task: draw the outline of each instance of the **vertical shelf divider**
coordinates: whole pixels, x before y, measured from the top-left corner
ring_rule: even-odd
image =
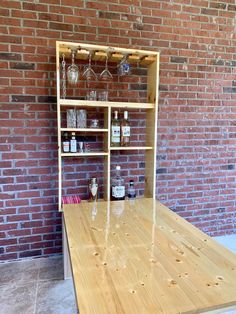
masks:
[[[159,54],[157,54],[156,59],[152,64],[148,66],[147,89],[148,97],[148,101],[149,101],[155,104],[154,109],[147,110],[146,115],[146,146],[151,146],[154,148],[151,150],[147,150],[145,155],[146,159],[145,176],[145,197],[150,197],[155,199],[156,195],[156,165],[157,143],[157,125],[158,103],[158,96],[159,74]]]
[[[57,87],[57,120],[58,140],[58,201],[59,211],[62,211],[62,165],[61,146],[61,116],[60,97],[60,51],[59,42],[56,42],[56,67]]]
[[[104,127],[108,128],[108,132],[105,134],[104,135],[104,151],[106,151],[108,152],[108,156],[105,156],[104,159],[104,199],[108,201],[110,200],[110,153],[109,149],[110,145],[110,135],[111,115],[111,108],[110,106],[106,108],[105,107],[104,118]]]

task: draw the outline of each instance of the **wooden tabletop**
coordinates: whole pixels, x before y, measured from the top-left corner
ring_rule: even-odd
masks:
[[[132,201],[100,202],[94,203],[85,202],[80,204],[66,205],[64,209],[64,219],[68,242],[75,288],[80,314],[94,313],[99,314],[111,314],[115,313],[140,314],[163,313],[167,314],[188,313],[201,313],[205,311],[236,305],[236,255],[232,253],[157,201],[145,198]]]

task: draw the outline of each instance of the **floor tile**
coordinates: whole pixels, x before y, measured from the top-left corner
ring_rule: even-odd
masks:
[[[214,239],[218,242],[223,245],[227,248],[235,253],[236,253],[236,234],[232,234],[234,235],[230,235],[215,237]]]
[[[72,280],[53,280],[51,281],[39,281],[38,286],[37,296],[36,303],[36,314],[77,314],[75,296],[74,297],[73,285]]]
[[[47,280],[58,279],[62,280],[63,278],[63,257],[61,256],[57,257],[54,257],[50,258],[40,259],[39,270],[39,280]]]
[[[16,286],[12,284],[7,286],[5,285],[0,287],[0,314],[34,314],[35,312],[35,304],[37,283],[33,282],[20,286],[21,285]]]
[[[21,261],[6,263],[1,263],[0,266],[0,286],[3,285],[9,284],[20,285],[27,284],[31,282],[36,282],[38,279],[38,273],[39,261],[37,260],[29,260],[25,261]]]

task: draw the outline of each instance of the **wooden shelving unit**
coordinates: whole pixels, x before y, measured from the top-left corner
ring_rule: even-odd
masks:
[[[110,174],[111,170],[110,166],[112,153],[116,151],[135,151],[144,150],[146,158],[145,181],[145,197],[151,198],[155,198],[156,180],[156,145],[158,98],[159,68],[159,52],[142,50],[129,49],[114,47],[57,41],[56,46],[57,82],[57,110],[58,132],[58,163],[59,175],[58,179],[59,185],[59,209],[62,209],[61,203],[62,197],[62,158],[93,156],[101,156],[104,161],[104,199],[110,200]],[[79,99],[63,99],[61,93],[61,78],[60,71],[62,54],[69,58],[71,54],[71,49],[76,47],[78,50],[75,58],[81,60],[88,60],[89,56],[89,51],[92,51],[92,60],[104,62],[107,55],[109,58],[109,62],[115,62],[119,63],[124,54],[128,55],[128,62],[132,64],[139,64],[147,67],[147,102],[94,101],[83,100]],[[146,110],[146,146],[110,147],[110,132],[112,108],[121,109],[139,109]],[[85,107],[98,108],[103,108],[104,112],[104,128],[94,129],[87,128],[83,129],[77,128],[66,128],[61,126],[61,112],[69,108],[87,108]],[[100,132],[104,139],[103,147],[103,151],[93,151],[85,153],[62,153],[61,142],[62,132],[74,132],[80,134],[89,133],[93,135]]]

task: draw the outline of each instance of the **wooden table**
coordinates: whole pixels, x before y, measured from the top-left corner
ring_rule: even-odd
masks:
[[[145,198],[132,201],[104,202],[66,205],[64,209],[64,221],[68,243],[74,283],[80,314],[94,313],[99,314],[111,314],[116,313],[139,314],[163,313],[167,314],[188,313],[197,313],[234,306],[232,311],[236,314],[236,255],[225,248],[177,215],[159,202]]]

